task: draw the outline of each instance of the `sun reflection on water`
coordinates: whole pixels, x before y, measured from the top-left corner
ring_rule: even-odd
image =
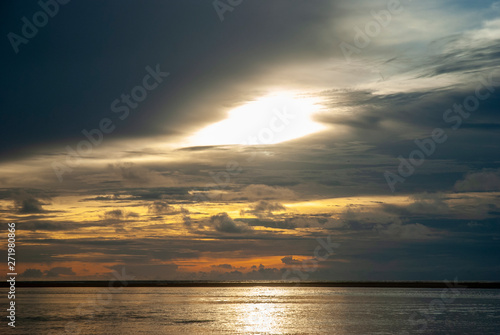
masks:
[[[256,288],[246,289],[245,293],[249,299],[249,303],[237,305],[238,310],[238,315],[240,315],[240,322],[244,331],[254,333],[271,334],[280,333],[284,332],[284,322],[287,314],[285,305],[279,303],[287,294],[286,289],[279,288],[254,287]]]

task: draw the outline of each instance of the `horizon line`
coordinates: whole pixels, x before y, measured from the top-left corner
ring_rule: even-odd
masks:
[[[500,289],[500,282],[496,281],[261,281],[257,280],[253,281],[226,281],[204,280],[130,280],[126,281],[114,280],[68,280],[64,281],[60,280],[46,280],[42,281],[16,281],[14,286],[31,288],[40,287],[253,287],[257,286],[278,287],[339,287],[394,288],[445,288],[449,287],[458,288],[487,288]],[[7,287],[10,285],[8,281],[0,282],[0,287]]]

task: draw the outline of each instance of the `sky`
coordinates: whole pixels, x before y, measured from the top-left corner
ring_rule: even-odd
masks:
[[[137,279],[188,280],[451,280],[500,280],[500,195],[500,65],[500,1],[329,0],[87,1],[44,0],[40,1],[3,1],[0,12],[2,72],[0,79],[0,220],[2,235],[7,235],[7,223],[16,222],[16,257],[18,273],[23,280],[107,280],[115,270]],[[7,240],[0,244],[1,253],[7,255]]]

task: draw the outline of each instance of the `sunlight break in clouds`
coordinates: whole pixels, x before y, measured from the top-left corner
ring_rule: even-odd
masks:
[[[314,98],[301,97],[287,92],[281,92],[262,97],[231,110],[225,120],[207,126],[189,139],[189,145],[195,146],[206,145],[243,145],[274,144],[298,138],[323,130],[326,127],[310,119],[319,109],[319,102]]]

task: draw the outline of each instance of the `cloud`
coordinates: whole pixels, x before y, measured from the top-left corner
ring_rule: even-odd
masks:
[[[260,218],[273,217],[273,212],[278,211],[286,211],[286,208],[281,204],[277,202],[270,202],[262,200],[257,203],[252,205],[251,205],[249,209],[240,211],[240,215],[250,214]]]
[[[26,278],[41,278],[43,275],[42,271],[38,269],[34,269],[28,268],[28,269],[24,271],[21,275],[21,277]]]
[[[404,224],[400,222],[396,222],[386,225],[378,225],[374,228],[383,236],[394,237],[401,239],[412,240],[428,239],[433,237],[433,233],[431,229],[419,223],[411,224]]]
[[[77,229],[79,225],[73,222],[63,222],[55,221],[57,222],[49,221],[27,221],[29,222],[24,222],[19,225],[23,230],[40,231],[65,231]]]
[[[190,215],[183,215],[182,219],[183,221],[183,225],[188,228],[191,228],[192,224],[192,220]]]
[[[50,197],[42,195],[35,196],[23,190],[13,193],[12,197],[14,201],[14,206],[17,213],[22,214],[37,214],[47,212],[42,206],[49,205]]]
[[[427,215],[444,215],[449,213],[450,209],[448,204],[445,199],[445,196],[441,193],[423,193],[421,194],[417,194],[410,196],[410,199],[414,201],[407,205],[382,204],[381,207],[385,212],[399,215],[400,216]]]
[[[189,214],[189,210],[183,207],[178,208],[170,204],[163,200],[158,200],[148,205],[148,212],[152,214],[159,215],[172,215],[181,214],[185,215]]]
[[[106,211],[104,214],[105,219],[115,220],[119,220],[123,218],[124,217],[124,213],[123,211],[119,209],[115,209],[115,210]]]
[[[345,221],[332,218],[329,214],[305,215],[298,214],[291,217],[286,217],[281,224],[277,223],[277,227],[290,228],[304,228],[317,227],[333,229],[337,228],[341,228],[346,225]]]
[[[339,219],[333,222],[334,227],[339,227],[337,228],[345,227],[351,230],[357,230],[362,231],[371,229],[378,224],[382,224],[384,225],[399,220],[399,216],[391,213],[385,213],[377,207],[369,207],[354,205],[347,205],[340,214]]]
[[[121,195],[119,194],[112,194],[110,195],[99,195],[94,197],[86,198],[79,200],[79,202],[90,201],[122,201],[126,199],[121,199]]]
[[[171,214],[176,212],[175,208],[167,203],[163,201],[156,201],[149,205],[148,206],[148,211],[149,213],[158,214]]]
[[[283,278],[283,274],[284,270],[275,268],[267,268],[262,264],[258,265],[260,266],[254,268],[252,265],[253,270],[249,272],[245,275],[248,280],[278,280]]]
[[[293,256],[286,256],[282,258],[281,259],[282,263],[286,264],[287,265],[301,265],[302,263],[302,261],[297,259],[294,259]]]
[[[246,232],[252,230],[246,223],[233,220],[228,214],[224,212],[210,217],[209,223],[219,232],[228,233],[241,233]]]
[[[472,191],[481,192],[496,191],[500,191],[500,170],[484,170],[479,172],[468,173],[463,180],[457,181],[454,186],[454,189],[459,192],[467,192]]]
[[[285,187],[262,185],[264,184],[253,184],[247,186],[241,190],[240,194],[245,198],[251,201],[259,200],[286,199],[292,199],[296,198],[296,194],[291,190]]]
[[[130,218],[138,218],[140,215],[138,213],[126,211],[119,209],[113,209],[115,210],[106,211],[104,214],[104,219],[106,220],[115,221]]]

